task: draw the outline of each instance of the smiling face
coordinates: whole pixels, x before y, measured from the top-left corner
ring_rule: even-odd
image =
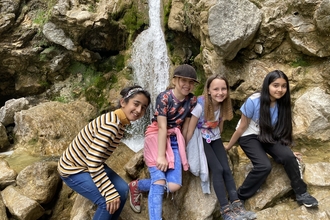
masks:
[[[228,90],[228,89],[225,81],[222,79],[215,78],[210,84],[208,91],[208,94],[211,96],[212,102],[215,105],[220,105],[218,104],[222,102],[227,98]]]
[[[194,80],[180,77],[176,77],[174,78],[173,79],[173,83],[175,86],[174,91],[176,98],[178,98],[180,100],[185,98],[189,93],[193,91],[195,85],[195,81]]]
[[[149,104],[149,100],[148,99],[144,94],[140,93],[137,94],[133,96],[126,102],[123,100],[120,102],[122,110],[123,110],[126,116],[129,121],[135,121],[143,116],[145,113]]]
[[[283,97],[287,91],[287,87],[288,87],[286,80],[282,78],[278,78],[275,80],[270,84],[269,85],[269,93],[271,102],[273,102]]]

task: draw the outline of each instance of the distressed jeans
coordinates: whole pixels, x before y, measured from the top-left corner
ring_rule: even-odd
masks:
[[[151,184],[148,199],[149,212],[149,216],[150,220],[162,220],[162,204],[164,192],[167,188],[168,182],[175,183],[181,186],[182,184],[182,169],[181,160],[179,152],[178,147],[176,136],[170,136],[171,144],[172,149],[174,154],[174,169],[169,169],[165,172],[161,171],[155,167],[149,167],[149,170],[151,178]],[[154,183],[158,180],[165,180],[167,186],[156,184]]]
[[[64,182],[72,189],[78,193],[91,201],[97,205],[97,209],[94,215],[93,220],[117,220],[125,204],[127,198],[128,192],[128,184],[116,173],[106,165],[104,163],[104,168],[107,175],[110,180],[114,185],[120,196],[120,206],[118,210],[112,215],[107,211],[105,198],[100,193],[93,180],[88,172],[83,172],[76,174],[71,175],[67,177],[61,177]]]

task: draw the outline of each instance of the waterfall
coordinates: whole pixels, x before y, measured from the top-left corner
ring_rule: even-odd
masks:
[[[164,34],[161,25],[161,0],[148,0],[149,12],[149,28],[138,35],[133,44],[132,51],[132,55],[130,65],[134,74],[134,82],[150,92],[151,96],[151,104],[148,113],[142,118],[135,122],[133,122],[131,127],[127,132],[132,136],[122,141],[129,147],[136,152],[143,148],[144,132],[147,125],[148,125],[153,114],[154,105],[156,96],[161,92],[165,90],[169,83],[169,74],[170,62],[168,57]]]

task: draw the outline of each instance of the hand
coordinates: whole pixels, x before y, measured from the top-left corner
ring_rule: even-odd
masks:
[[[293,153],[298,160],[301,161],[302,161],[302,154],[299,152],[293,152]]]
[[[157,165],[156,165],[158,169],[164,172],[166,172],[168,167],[168,162],[165,157],[158,157],[156,163],[157,161]]]
[[[225,150],[228,150],[226,151],[230,150],[230,147],[228,145],[224,145]]]
[[[118,196],[117,198],[107,203],[107,210],[110,214],[114,214],[115,212],[116,211],[117,211],[120,205],[120,199]]]

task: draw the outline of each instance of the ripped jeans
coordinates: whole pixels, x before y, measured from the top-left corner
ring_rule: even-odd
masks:
[[[174,169],[169,169],[165,172],[161,171],[156,167],[148,167],[150,173],[151,179],[145,179],[139,180],[138,185],[139,190],[144,191],[149,191],[148,199],[149,217],[150,220],[162,220],[162,202],[165,189],[168,193],[169,191],[168,186],[167,188],[168,183],[173,183],[177,184],[181,186],[182,184],[182,172],[181,159],[179,154],[178,145],[176,140],[176,136],[171,136],[171,145],[174,155]],[[159,180],[165,180],[166,185],[154,184]]]

